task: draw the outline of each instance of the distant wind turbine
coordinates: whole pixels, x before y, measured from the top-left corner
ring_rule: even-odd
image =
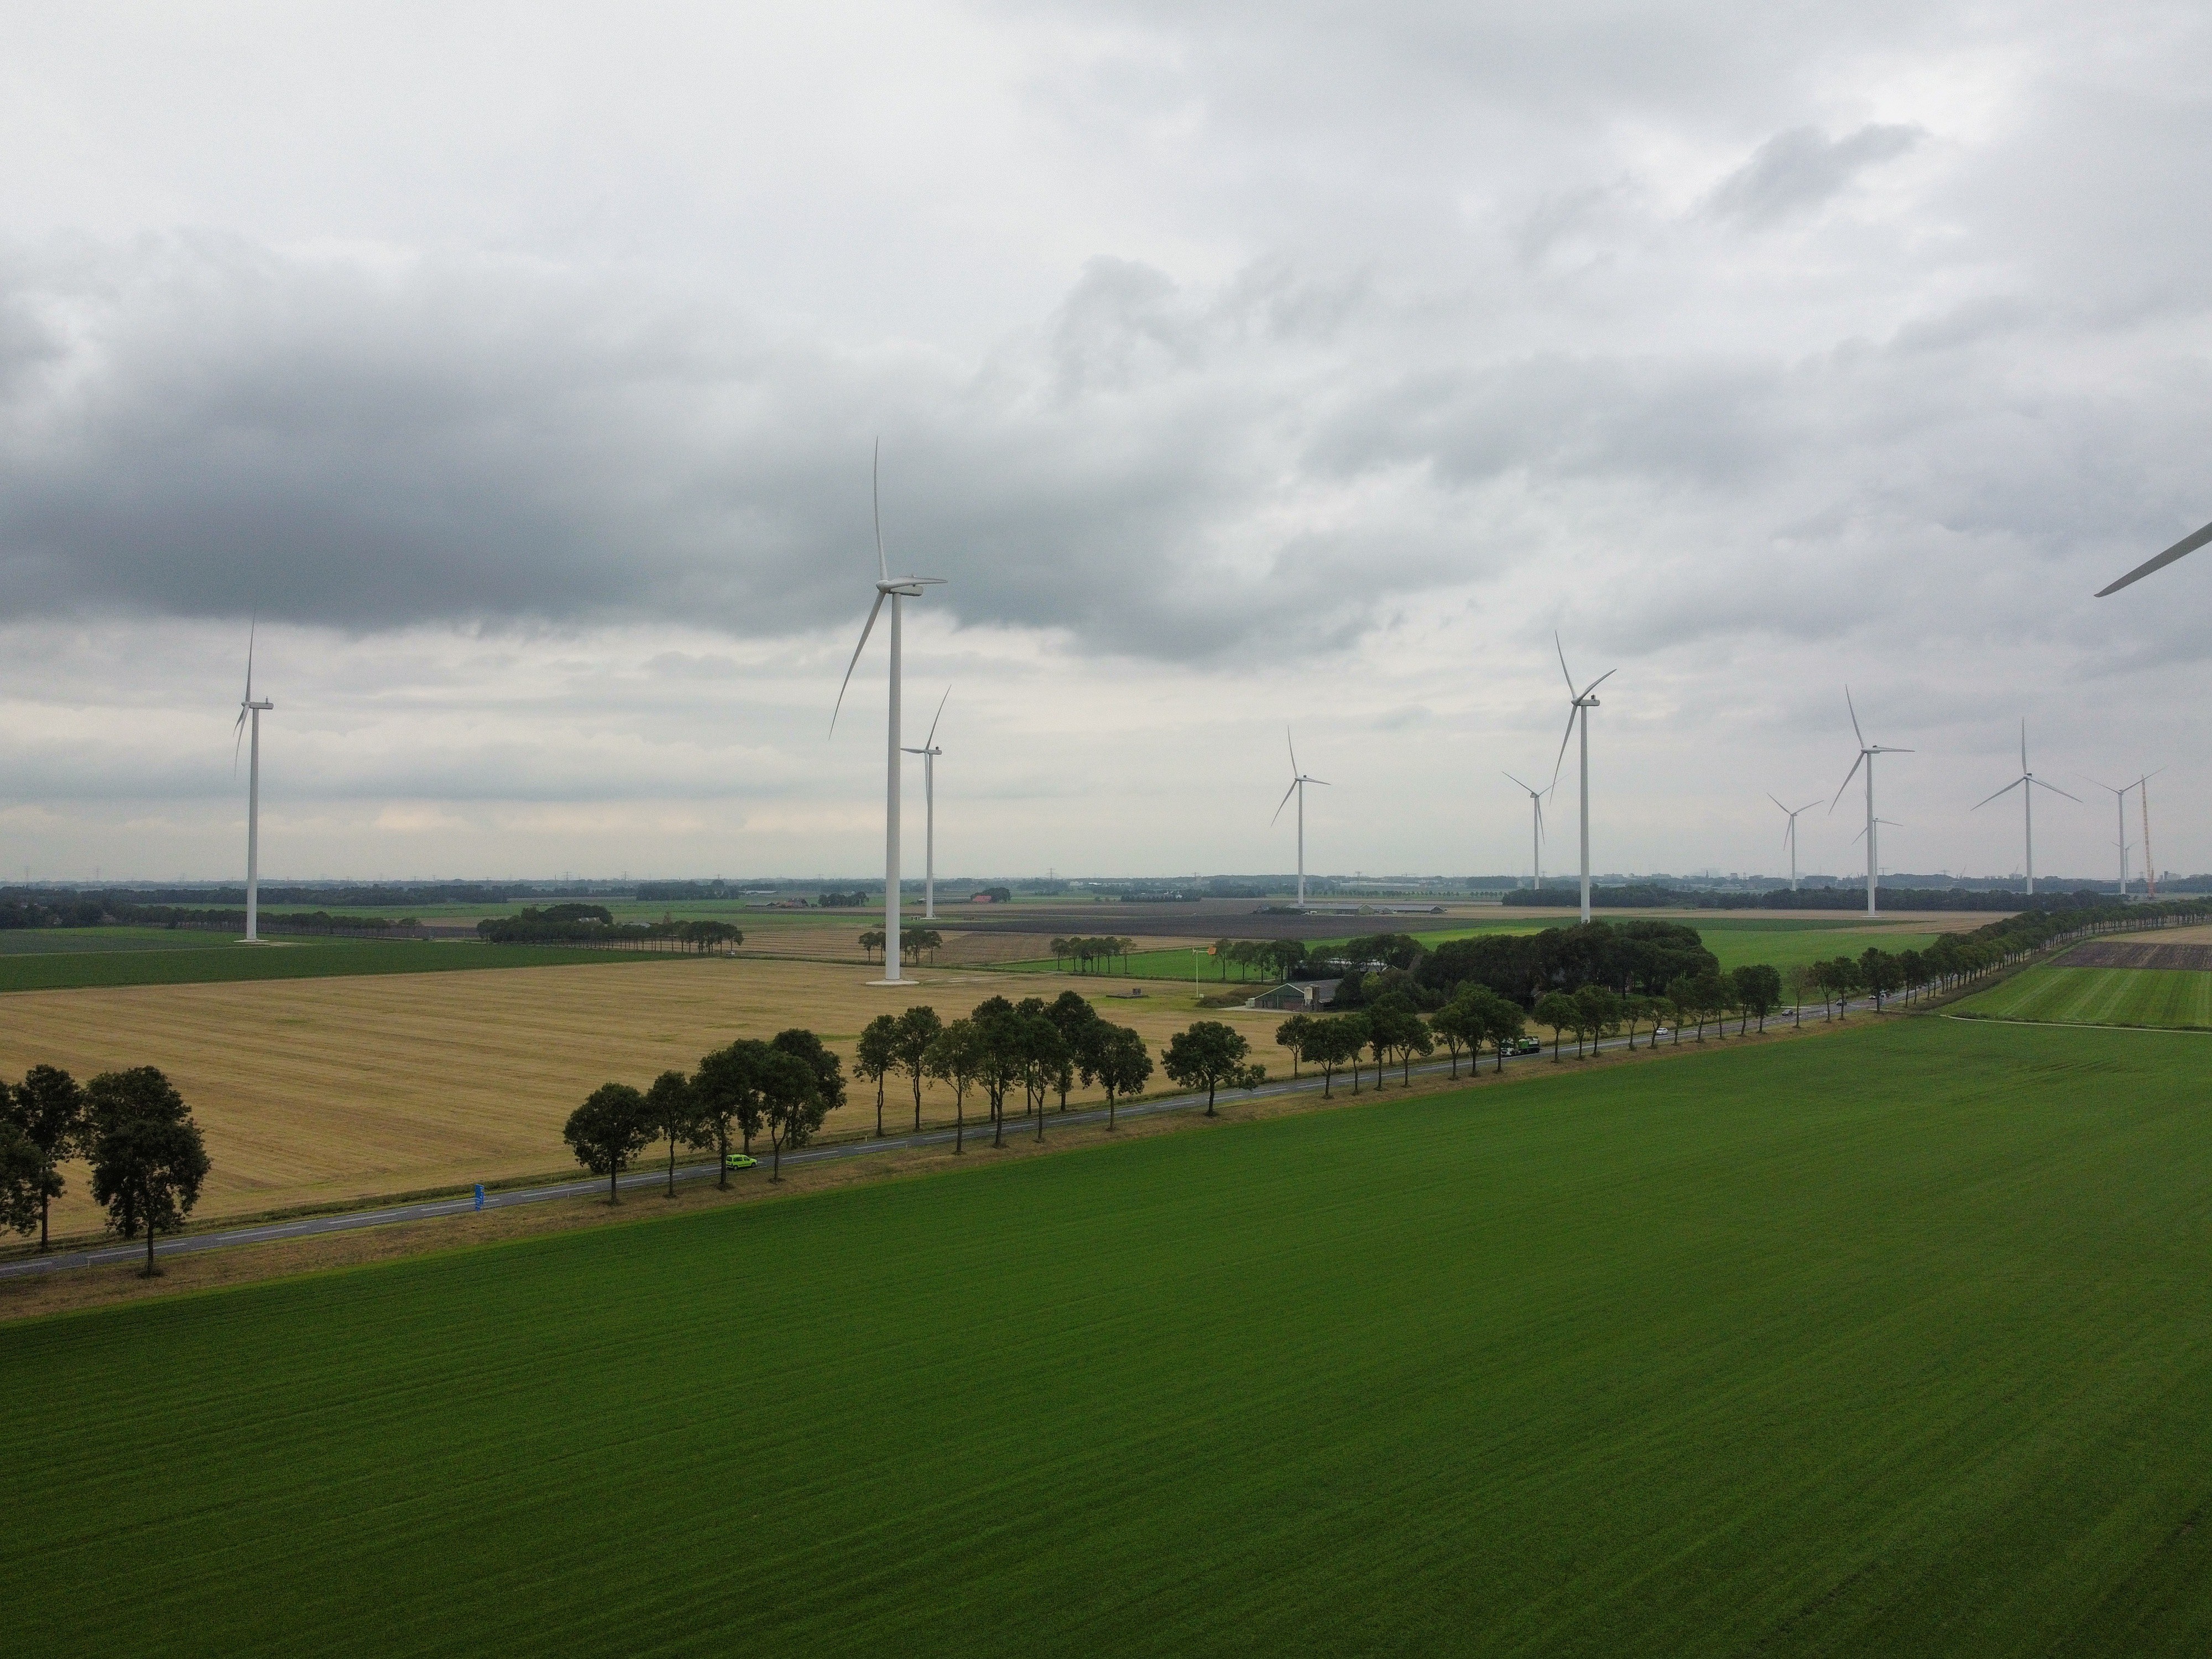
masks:
[[[935,920],[933,893],[933,760],[942,750],[933,744],[934,733],[950,692],[949,684],[940,703],[924,744],[919,748],[906,747],[902,752],[920,754],[923,758],[925,771],[926,832],[925,920]]]
[[[1532,866],[1534,872],[1532,886],[1534,890],[1541,890],[1541,848],[1543,836],[1542,799],[1550,791],[1534,788],[1510,773],[1502,773],[1528,794],[1532,806]]]
[[[245,940],[248,944],[262,943],[258,935],[258,816],[260,714],[273,710],[273,702],[255,700],[252,690],[252,668],[258,617],[249,623],[249,653],[245,689],[235,727],[234,768],[235,771],[239,745],[244,741],[250,720],[249,801]]]
[[[2157,870],[2152,850],[2148,802],[2148,782],[2149,778],[2159,775],[2164,769],[2147,774],[2138,781],[2140,814],[2144,836],[2145,849],[2145,875],[2148,896],[2155,898]]]
[[[2095,597],[2101,598],[2112,594],[2212,541],[2212,524],[2209,524],[2097,592]]]
[[[2111,786],[2082,774],[2086,781],[2115,795],[2117,823],[2116,847],[2118,854],[2118,893],[2125,898],[2129,878],[2129,845],[2125,830],[2124,801],[2126,794],[2144,780],[2140,778],[2123,786]]]
[[[1977,811],[2017,787],[2022,789],[2026,833],[2026,893],[2032,896],[2034,891],[2034,872],[2033,836],[2033,789],[2040,787],[2081,804],[2081,799],[2034,775],[2028,763],[2023,717],[2021,725],[2021,748],[2022,775],[1975,805],[1972,810]]]
[[[1297,799],[1297,903],[1302,908],[1306,902],[1304,861],[1304,789],[1309,784],[1331,787],[1328,781],[1303,774],[1296,759],[1294,744],[1286,726],[1286,740],[1292,771],[1291,782],[1271,821],[1271,828],[1279,819],[1283,808],[1295,793]]]
[[[1591,921],[1589,830],[1589,788],[1588,728],[1588,710],[1600,705],[1595,695],[1596,688],[1618,670],[1609,670],[1577,693],[1565,659],[1563,646],[1555,632],[1555,645],[1571,697],[1570,718],[1555,763],[1554,788],[1568,741],[1575,737],[1578,719],[1580,725],[1580,919],[1584,924]]]
[[[1808,803],[1807,806],[1791,810],[1770,793],[1768,798],[1784,813],[1787,820],[1784,839],[1790,853],[1790,891],[1798,890],[1797,847],[1796,837],[1796,823],[1798,817],[1818,802]]]
[[[900,796],[902,686],[902,599],[921,597],[926,586],[943,585],[945,579],[912,575],[890,578],[880,528],[879,442],[872,465],[872,501],[879,563],[879,580],[874,584],[876,597],[841,688],[830,726],[832,736],[843,694],[886,599],[890,602],[888,693],[884,921],[886,976],[871,984],[897,987],[915,982],[902,977],[900,913]]]
[[[1874,803],[1874,758],[1881,754],[1911,753],[1914,750],[1868,744],[1856,718],[1855,706],[1846,686],[1847,707],[1859,745],[1858,757],[1830,805],[1831,814],[1847,786],[1863,766],[1865,772],[1866,827],[1862,832],[1867,842],[1867,911],[1869,915],[1876,914],[1879,875],[1877,820]]]

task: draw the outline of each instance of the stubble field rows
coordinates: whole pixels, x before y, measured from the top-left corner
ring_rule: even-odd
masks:
[[[994,994],[1054,996],[1069,987],[1100,998],[1097,981],[928,970],[910,994],[868,988],[868,969],[781,962],[587,953],[589,965],[21,994],[0,1000],[0,1073],[15,1078],[33,1063],[55,1063],[81,1077],[111,1067],[152,1063],[176,1081],[206,1133],[215,1168],[195,1218],[204,1220],[560,1171],[569,1165],[560,1128],[570,1111],[598,1084],[614,1079],[642,1086],[664,1068],[691,1069],[710,1048],[798,1025],[813,1029],[844,1056],[849,1078],[858,1032],[873,1015],[927,1003],[951,1019]],[[1194,1017],[1187,996],[1099,1000],[1101,1011],[1159,1046]],[[97,1231],[82,1165],[73,1165],[54,1219],[58,1231]],[[854,1079],[826,1134],[873,1129],[876,1092]],[[1266,1049],[1282,1016],[1215,1010]],[[895,1076],[889,1085],[888,1123],[912,1123],[911,1086]],[[925,1091],[924,1123],[951,1121],[952,1094],[934,1084]]]

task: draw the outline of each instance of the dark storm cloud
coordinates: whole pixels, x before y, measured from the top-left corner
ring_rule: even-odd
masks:
[[[872,570],[867,476],[871,443],[883,435],[885,530],[896,562],[956,582],[939,602],[963,621],[1066,627],[1093,649],[1205,657],[1268,627],[1300,631],[1334,568],[1373,550],[1368,532],[1249,533],[1245,517],[1267,497],[1282,434],[1267,410],[1280,371],[1253,360],[1325,335],[1352,299],[1265,268],[1200,297],[1139,264],[1096,261],[1045,327],[971,374],[927,352],[860,355],[808,337],[769,337],[689,301],[592,286],[518,264],[376,270],[284,258],[234,240],[193,238],[44,260],[18,251],[0,278],[0,592],[8,616],[120,613],[264,617],[366,631],[423,622],[688,618],[761,635],[858,617]],[[1328,627],[1405,585],[1390,564],[1367,562],[1368,586]]]

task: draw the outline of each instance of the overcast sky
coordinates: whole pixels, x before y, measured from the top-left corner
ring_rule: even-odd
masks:
[[[947,873],[1288,870],[1286,721],[1310,773],[1309,866],[1328,872],[1525,871],[1528,807],[1500,769],[1547,782],[1567,714],[1553,632],[1583,679],[1614,668],[1592,723],[1594,861],[1601,871],[1783,870],[1775,794],[1799,805],[1807,869],[1860,866],[1858,793],[1825,811],[1854,756],[1846,682],[1869,739],[1917,751],[1881,763],[1887,866],[2002,874],[2021,866],[2018,799],[1968,811],[2017,773],[2023,716],[2036,769],[2087,802],[2039,801],[2039,868],[2109,874],[2114,784],[2149,768],[2159,865],[2212,868],[2205,720],[2212,550],[2105,601],[2094,590],[2212,515],[2212,14],[2202,5],[1940,4],[1161,5],[411,6],[13,8],[0,94],[0,866],[41,878],[240,873],[245,800],[231,735],[254,611],[264,723],[263,867],[276,876],[879,872],[885,651],[878,633],[830,740],[830,709],[871,598],[870,446],[881,438],[884,527],[894,566],[951,579],[908,612],[908,741],[943,695],[938,864]],[[1573,865],[1571,750],[1547,867]],[[908,873],[920,872],[920,772],[909,775]]]

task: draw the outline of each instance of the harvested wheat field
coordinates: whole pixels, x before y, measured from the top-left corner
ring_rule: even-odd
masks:
[[[599,1083],[618,1079],[642,1086],[665,1067],[690,1068],[707,1050],[740,1036],[765,1036],[795,1024],[815,1030],[851,1063],[857,1033],[873,1015],[927,1002],[950,1019],[993,994],[1054,996],[1071,988],[1095,999],[1106,1018],[1139,1029],[1158,1048],[1195,1017],[1186,995],[1125,1000],[1103,994],[1115,981],[925,969],[914,992],[869,988],[860,967],[698,957],[474,972],[25,993],[0,999],[0,1073],[15,1078],[33,1063],[56,1063],[80,1077],[131,1064],[155,1064],[176,1081],[206,1134],[214,1168],[195,1216],[198,1220],[571,1170],[560,1130],[569,1111]],[[54,1212],[58,1233],[95,1231],[100,1223],[79,1164]],[[824,1133],[857,1133],[874,1127],[874,1089],[854,1081]],[[1271,1039],[1280,1014],[1207,1010],[1245,1029],[1273,1068],[1283,1060]],[[912,1123],[910,1085],[890,1079],[886,1127]],[[925,1121],[951,1121],[951,1091],[926,1091]]]

